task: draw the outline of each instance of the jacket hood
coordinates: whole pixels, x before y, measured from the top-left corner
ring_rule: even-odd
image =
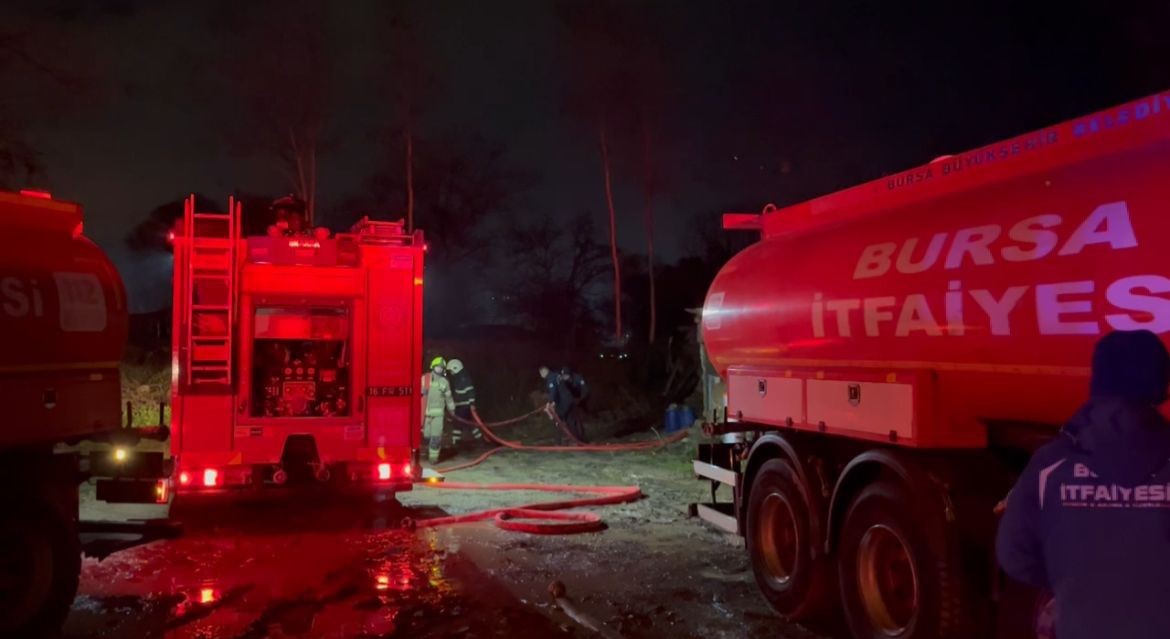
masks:
[[[1080,409],[1064,428],[1063,433],[1078,451],[1087,457],[1086,465],[1101,478],[1125,486],[1133,486],[1147,479],[1170,463],[1170,425],[1154,406],[1145,402],[1115,398],[1093,398]]]
[[[1160,405],[1167,400],[1167,390],[1170,385],[1170,353],[1157,335],[1147,330],[1132,331],[1113,331],[1101,338],[1095,346],[1092,361],[1092,375],[1090,385],[1090,394],[1093,398],[1108,397],[1120,398]]]

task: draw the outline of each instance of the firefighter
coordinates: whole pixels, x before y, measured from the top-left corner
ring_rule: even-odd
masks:
[[[306,225],[306,207],[305,202],[295,195],[289,194],[274,201],[269,207],[275,223],[268,228],[268,235],[273,236],[294,236],[304,234]]]
[[[571,387],[572,375],[570,370],[568,377],[559,371],[555,372],[546,366],[540,366],[539,373],[544,382],[547,399],[546,409],[556,416],[550,415],[553,419],[559,419],[579,441],[583,441],[583,430],[579,419],[575,412],[577,405],[576,396]],[[566,367],[560,371],[567,371]]]
[[[477,427],[467,423],[475,419],[475,404],[476,398],[474,385],[469,373],[459,359],[451,359],[447,365],[447,370],[450,374],[450,382],[454,399],[456,417],[464,421],[458,422],[452,434],[454,447],[458,449],[461,445],[467,445],[473,449],[481,448],[484,442],[481,430]]]
[[[564,419],[571,433],[580,441],[586,441],[583,419],[584,407],[589,395],[589,389],[584,379],[580,374],[566,366],[561,368],[559,375],[558,383],[568,403],[567,415]]]
[[[1116,637],[1138,639],[1170,637],[1170,607],[1165,606],[1170,589],[1165,586],[1170,569],[1170,546],[1167,542],[1167,508],[1170,504],[1170,424],[1158,409],[1167,400],[1170,383],[1170,355],[1156,334],[1144,330],[1109,333],[1098,342],[1093,354],[1090,381],[1090,398],[1055,438],[1035,453],[1008,497],[997,540],[996,554],[1004,570],[1015,579],[1054,594],[1055,635],[1061,639]]]
[[[428,444],[428,458],[431,464],[437,463],[441,451],[445,414],[454,413],[455,407],[449,381],[445,378],[446,362],[442,357],[435,357],[430,364],[431,371],[422,376],[422,392],[424,403],[424,422],[423,435]]]

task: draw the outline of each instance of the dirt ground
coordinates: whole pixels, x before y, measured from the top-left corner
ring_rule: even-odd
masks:
[[[123,550],[103,560],[85,559],[79,596],[65,627],[64,637],[258,638],[263,637],[410,637],[595,636],[558,609],[547,592],[551,581],[561,581],[577,607],[623,637],[735,638],[746,637],[816,638],[811,633],[778,620],[757,592],[742,544],[686,516],[686,504],[708,497],[707,485],[694,479],[689,466],[694,443],[685,441],[654,452],[604,453],[561,453],[503,452],[477,467],[449,475],[452,480],[482,483],[531,482],[562,484],[639,486],[646,497],[634,503],[594,508],[608,526],[603,532],[563,536],[536,536],[499,530],[490,521],[408,532],[399,526],[404,515],[417,519],[551,499],[548,494],[454,491],[424,487],[398,495],[399,508],[393,502],[369,500],[340,501],[333,496],[309,493],[258,503],[176,507],[170,515],[184,524],[183,536]],[[109,506],[94,502],[88,489],[83,504],[83,518],[152,518],[167,515],[167,507]]]

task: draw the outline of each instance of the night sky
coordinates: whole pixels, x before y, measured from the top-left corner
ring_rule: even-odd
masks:
[[[1170,87],[1170,9],[1125,13],[1118,3],[1062,3],[1059,9],[1020,9],[1022,3],[616,2],[650,21],[641,36],[663,52],[667,107],[661,115],[659,156],[665,191],[657,206],[660,255],[669,262],[693,250],[696,219],[731,209],[756,209],[766,202],[789,203]],[[24,132],[47,166],[44,183],[58,196],[85,204],[88,234],[109,250],[129,280],[134,310],[149,310],[163,303],[152,283],[167,268],[164,256],[149,259],[129,253],[122,240],[128,229],[157,205],[195,190],[220,200],[233,190],[279,194],[291,189],[268,158],[238,154],[223,140],[223,96],[206,94],[190,78],[207,71],[204,61],[221,43],[232,2],[65,1],[4,3],[0,33],[19,31],[44,39],[42,53],[66,62],[91,87],[66,109],[45,109],[10,92],[25,115]],[[605,225],[599,163],[594,132],[564,107],[573,79],[565,55],[567,35],[555,1],[432,1],[412,4],[415,29],[444,92],[424,116],[420,136],[477,135],[505,146],[508,165],[532,175],[532,185],[514,205],[516,215],[564,217],[588,209]],[[382,121],[386,108],[368,88],[369,76],[381,68],[376,1],[330,2],[325,30],[331,57],[329,145],[320,158],[319,201],[325,211],[356,195],[385,150],[369,135]],[[641,198],[631,164],[619,150],[614,175],[622,247],[636,252],[643,246]]]

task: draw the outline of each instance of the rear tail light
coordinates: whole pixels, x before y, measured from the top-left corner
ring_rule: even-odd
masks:
[[[169,495],[169,486],[167,480],[157,480],[155,487],[155,502],[159,504],[163,504],[167,503]]]
[[[203,472],[203,486],[208,487],[214,487],[219,485],[219,473],[217,469],[205,469]]]
[[[179,472],[179,484],[182,486],[188,486],[191,482],[191,477],[190,473],[186,471]]]
[[[412,466],[409,462],[403,466],[403,473],[405,477],[412,477]]]
[[[382,481],[386,481],[391,479],[391,465],[388,463],[380,463],[377,468],[377,476],[378,480]]]

